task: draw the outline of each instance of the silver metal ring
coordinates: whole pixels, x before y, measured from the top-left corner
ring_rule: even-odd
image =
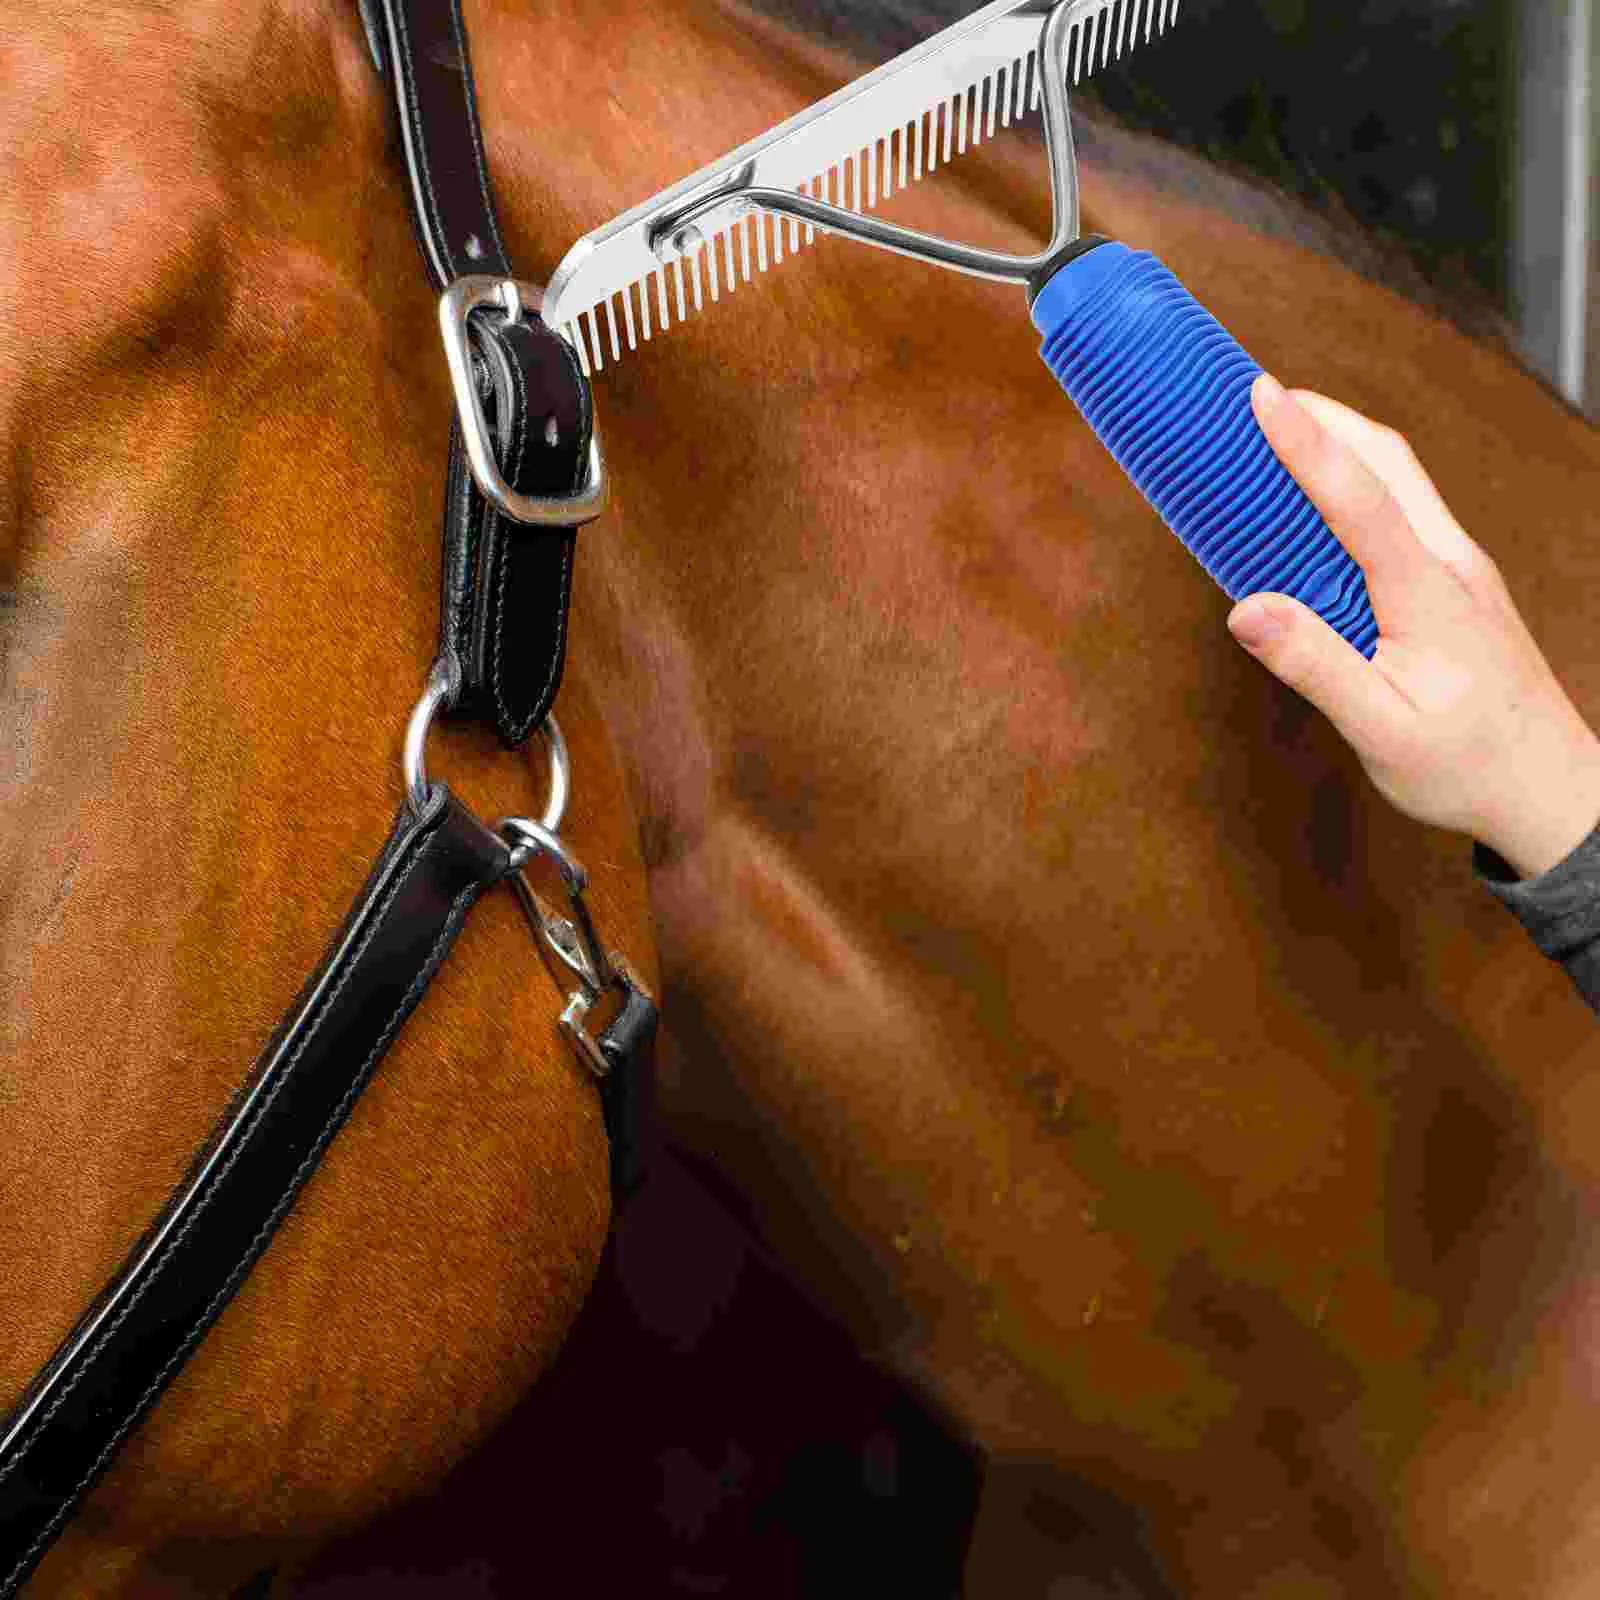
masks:
[[[432,723],[449,692],[449,674],[443,662],[436,662],[430,671],[424,689],[407,723],[402,752],[402,769],[407,798],[414,813],[420,814],[427,802],[430,787],[425,764],[425,746]],[[555,715],[548,715],[539,730],[546,746],[549,783],[546,802],[538,826],[553,836],[559,832],[571,792],[571,769],[567,746]]]
[[[412,712],[406,728],[402,756],[402,768],[408,800],[414,813],[420,814],[427,802],[429,787],[424,758],[427,736],[437,711],[449,693],[449,672],[442,661],[436,661],[430,671],[421,696]]]
[[[565,740],[555,716],[549,714],[540,729],[546,746],[548,764],[549,786],[546,804],[540,818],[541,825],[553,835],[558,833],[566,811],[571,787],[570,761]]]

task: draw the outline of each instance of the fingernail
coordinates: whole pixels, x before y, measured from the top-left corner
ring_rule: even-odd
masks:
[[[1264,604],[1239,606],[1229,617],[1228,626],[1232,636],[1246,648],[1255,650],[1283,633],[1283,622]]]
[[[1285,392],[1280,382],[1272,375],[1264,373],[1257,381],[1255,392],[1256,405],[1261,412],[1269,414],[1276,410],[1284,401]]]

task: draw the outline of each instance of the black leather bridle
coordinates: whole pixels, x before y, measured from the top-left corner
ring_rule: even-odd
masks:
[[[550,712],[562,669],[576,529],[600,510],[605,490],[587,383],[571,347],[535,317],[538,291],[516,283],[496,225],[459,0],[359,0],[373,56],[398,108],[419,248],[437,289],[458,409],[450,433],[439,649],[406,739],[406,800],[369,876],[323,958],[163,1209],[0,1425],[0,1600],[17,1593],[72,1512],[203,1337],[254,1265],[448,952],[468,912],[487,888],[511,879],[528,911],[548,966],[572,989],[560,1025],[598,1081],[612,1147],[613,1189],[630,1189],[640,1176],[633,1124],[656,1030],[656,1005],[626,963],[599,942],[583,900],[584,874],[557,835],[566,782],[565,751]],[[482,719],[513,749],[542,729],[552,754],[552,797],[543,819],[505,819],[498,831],[483,824],[426,774],[421,749],[435,712]],[[520,867],[538,853],[554,860],[568,897],[568,917],[556,917],[525,884]]]

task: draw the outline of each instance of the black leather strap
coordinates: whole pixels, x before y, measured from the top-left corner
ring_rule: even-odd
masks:
[[[382,14],[380,71],[388,78],[397,104],[411,190],[413,220],[427,269],[441,291],[460,276],[477,272],[505,278],[512,275],[496,221],[459,0],[374,0]]]
[[[457,424],[452,427],[444,528],[445,551],[439,650],[461,686],[449,709],[488,721],[508,745],[519,746],[542,721],[553,701],[563,667],[575,529],[523,526],[500,512],[480,494],[468,471]],[[370,38],[398,107],[415,227],[424,261],[440,291],[465,274],[513,277],[496,220],[479,125],[459,0],[362,0]],[[479,311],[474,320],[498,464],[510,487],[523,494],[568,495],[581,486],[588,467],[592,417],[588,386],[571,347],[532,315],[510,325],[498,314]]]
[[[659,1011],[651,997],[625,976],[623,1000],[617,1014],[596,1041],[611,1070],[598,1083],[610,1154],[610,1179],[614,1199],[619,1201],[631,1194],[643,1180],[656,1134],[654,1051]]]
[[[470,907],[509,868],[508,848],[436,785],[421,816],[403,810],[374,868],[323,961],[268,1044],[213,1135],[146,1233],[0,1426],[0,1598],[16,1593],[70,1514],[227,1304],[278,1226],[451,946]]]

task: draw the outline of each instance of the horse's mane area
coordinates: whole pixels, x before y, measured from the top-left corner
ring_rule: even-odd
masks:
[[[1080,94],[1074,102],[1074,128],[1081,163],[1208,206],[1262,234],[1289,239],[1411,300],[1470,335],[1514,350],[1514,333],[1505,316],[1488,294],[1464,282],[1442,284],[1429,280],[1400,243],[1367,230],[1331,188],[1319,197],[1320,209],[1290,195],[1240,165],[1194,154],[1170,142],[1130,129]],[[749,0],[754,8],[870,65],[888,59],[976,9],[977,0]]]

